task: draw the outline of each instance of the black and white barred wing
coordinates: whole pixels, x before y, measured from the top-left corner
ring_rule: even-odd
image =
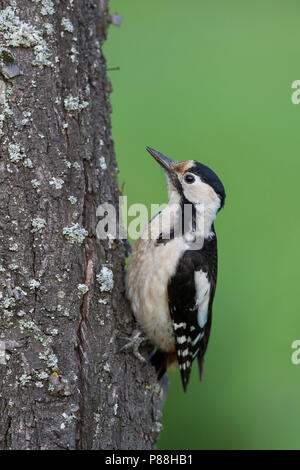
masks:
[[[211,322],[211,310],[215,287],[215,282],[213,282],[209,273],[205,271],[205,264],[202,259],[193,252],[186,252],[178,264],[176,272],[169,282],[168,291],[170,313],[173,320],[173,327],[177,357],[184,389],[185,391],[190,377],[192,361],[197,357],[199,363],[200,377],[202,376],[203,368],[203,359],[207,346],[210,332]],[[199,269],[202,264],[203,269]]]

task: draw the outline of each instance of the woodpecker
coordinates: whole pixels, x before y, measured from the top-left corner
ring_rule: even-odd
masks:
[[[127,296],[130,302],[133,313],[140,326],[157,350],[161,363],[157,368],[162,376],[162,362],[164,372],[170,363],[177,359],[185,392],[188,384],[193,360],[197,357],[201,381],[203,373],[203,364],[210,333],[212,317],[212,308],[217,278],[217,241],[214,223],[217,214],[224,205],[226,196],[224,186],[216,174],[208,167],[194,160],[180,162],[172,160],[154,149],[147,147],[147,151],[162,166],[167,178],[169,202],[164,209],[151,219],[136,243],[129,261],[125,279]]]

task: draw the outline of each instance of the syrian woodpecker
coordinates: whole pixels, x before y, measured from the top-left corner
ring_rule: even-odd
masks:
[[[158,161],[166,173],[169,198],[169,204],[149,222],[136,243],[127,268],[126,277],[126,292],[136,319],[152,343],[158,350],[160,376],[165,372],[167,365],[177,359],[180,370],[183,387],[185,392],[189,379],[193,360],[197,358],[201,380],[203,373],[203,362],[209,339],[212,316],[212,306],[217,282],[217,241],[214,225],[214,221],[219,210],[225,205],[225,191],[222,183],[216,174],[208,167],[194,160],[189,160],[181,162],[173,161],[154,149],[147,147],[147,151]]]

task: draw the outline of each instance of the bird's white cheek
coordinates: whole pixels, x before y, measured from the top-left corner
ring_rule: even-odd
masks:
[[[183,187],[183,191],[185,196],[187,200],[193,203],[202,203],[206,205],[215,204],[219,206],[220,202],[219,198],[213,189],[208,185],[204,183],[197,183],[189,185],[185,183]]]
[[[202,192],[200,186],[196,187],[196,185],[186,185],[186,183],[183,187],[183,191],[185,198],[190,202],[192,203],[203,202],[199,199],[202,198]]]

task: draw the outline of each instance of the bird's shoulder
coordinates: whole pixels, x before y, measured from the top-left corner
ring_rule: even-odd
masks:
[[[217,264],[218,260],[217,255],[217,238],[215,232],[210,239],[205,239],[201,249],[195,250],[188,249],[184,251],[178,261],[172,280],[173,283],[181,285],[181,284],[194,279],[194,272],[201,271],[206,272],[210,283],[216,282],[217,274]]]

